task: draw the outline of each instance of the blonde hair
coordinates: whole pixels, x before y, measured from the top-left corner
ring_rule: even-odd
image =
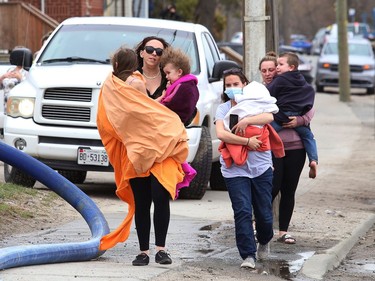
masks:
[[[259,64],[258,69],[261,70],[261,64],[266,61],[270,61],[274,62],[275,66],[277,66],[277,56],[276,52],[272,51],[268,51],[270,52],[267,52],[265,56],[260,60]]]

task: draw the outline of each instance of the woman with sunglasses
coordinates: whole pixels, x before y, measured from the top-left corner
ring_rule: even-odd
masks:
[[[145,77],[146,83],[147,92],[149,96],[154,99],[158,98],[162,95],[165,90],[167,86],[167,80],[165,75],[160,66],[160,62],[163,52],[169,45],[164,39],[159,37],[154,36],[150,36],[145,38],[138,44],[136,48],[136,52],[138,59],[138,71]]]
[[[246,147],[248,152],[244,164],[240,165],[233,163],[228,167],[222,156],[220,157],[221,169],[231,202],[234,213],[236,240],[237,247],[243,261],[241,268],[255,269],[255,264],[256,258],[261,259],[266,259],[269,251],[269,242],[273,236],[272,199],[272,159],[271,150],[258,151],[262,144],[259,134],[251,137],[245,137],[245,132],[249,125],[262,127],[272,122],[273,118],[272,113],[261,113],[257,115],[249,116],[239,119],[234,127],[229,126],[229,131],[225,125],[225,119],[230,112],[237,104],[235,97],[238,95],[242,95],[244,87],[249,84],[249,80],[246,78],[241,69],[235,68],[223,72],[223,78],[224,88],[223,99],[224,103],[220,104],[217,110],[215,117],[216,132],[219,139],[223,142],[227,144],[241,145]],[[257,237],[259,245],[257,250],[252,223],[253,210],[257,221]]]

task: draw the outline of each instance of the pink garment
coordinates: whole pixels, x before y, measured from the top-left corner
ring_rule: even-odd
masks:
[[[177,91],[174,90],[181,84],[181,83],[193,80],[197,85],[198,81],[197,79],[194,75],[190,74],[188,74],[183,76],[178,79],[173,83],[166,89],[166,93],[164,97],[162,98],[160,102],[161,104],[165,104],[169,102],[173,97],[176,93]]]
[[[179,195],[179,192],[182,188],[187,187],[189,186],[191,182],[195,177],[197,173],[195,169],[187,162],[183,162],[181,165],[182,169],[184,173],[185,174],[182,182],[177,183],[176,188],[175,200],[176,199],[177,199]]]

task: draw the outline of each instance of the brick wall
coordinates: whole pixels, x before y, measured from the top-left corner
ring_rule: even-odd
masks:
[[[103,16],[103,10],[104,0],[58,0],[60,1],[52,0],[44,0],[45,12],[47,15],[60,22],[70,17],[91,16]],[[41,0],[24,0],[20,2],[22,2],[30,4],[41,10]],[[21,1],[10,1],[8,2],[19,2]]]

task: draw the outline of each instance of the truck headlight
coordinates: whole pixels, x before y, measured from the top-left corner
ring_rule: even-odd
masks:
[[[35,102],[35,98],[27,98],[13,97],[9,97],[7,103],[7,115],[12,117],[16,117],[31,118],[33,115]]]

